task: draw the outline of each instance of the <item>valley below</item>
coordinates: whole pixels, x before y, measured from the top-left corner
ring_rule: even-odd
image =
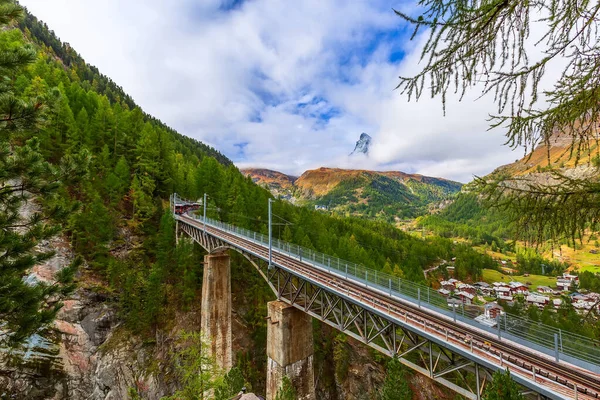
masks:
[[[572,139],[555,132],[526,156],[469,183],[399,171],[321,167],[294,176],[264,168],[245,168],[255,145],[239,137],[222,139],[232,158],[200,140],[184,135],[142,109],[124,89],[89,63],[44,23],[14,1],[0,2],[0,147],[0,399],[69,400],[410,400],[498,399],[502,389],[516,393],[557,393],[586,399],[600,396],[600,250],[597,205],[600,176],[600,148],[596,140],[583,141],[578,157],[571,157]],[[291,108],[293,119],[318,116],[320,124],[335,123],[338,109],[317,96],[303,95]],[[371,147],[382,135],[361,133],[352,150],[339,148],[350,161],[374,156]],[[273,83],[254,70],[261,87],[251,98],[274,110],[261,86]],[[252,2],[219,6],[233,21]],[[246,110],[241,104],[240,110],[224,110],[227,130],[242,129],[228,118]],[[535,219],[561,210],[560,204],[570,204],[566,218]],[[556,191],[573,188],[556,203],[540,187]],[[245,121],[255,129],[268,117],[266,110]],[[211,140],[226,134],[208,125],[199,129]],[[588,198],[576,191],[591,184]],[[259,132],[260,140],[271,140],[267,130]],[[518,197],[529,190],[540,196]],[[527,212],[515,212],[514,203]],[[178,115],[182,127],[188,120]]]

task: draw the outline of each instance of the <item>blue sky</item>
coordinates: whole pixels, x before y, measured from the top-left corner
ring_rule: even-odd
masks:
[[[439,98],[409,103],[395,88],[398,76],[417,72],[421,38],[407,40],[412,32],[393,12],[392,8],[405,10],[414,5],[409,2],[369,0],[308,0],[293,2],[281,0],[155,0],[137,1],[103,0],[21,0],[22,4],[51,27],[62,40],[70,43],[84,58],[118,83],[146,110],[182,133],[213,145],[235,161],[239,167],[266,167],[293,174],[321,166],[399,170],[466,181],[522,156],[501,145],[505,141],[501,131],[487,132],[486,114],[493,110],[491,100],[475,101],[476,92],[461,101],[449,99],[447,117],[443,116]],[[361,131],[373,136],[373,147],[369,157],[348,158]]]

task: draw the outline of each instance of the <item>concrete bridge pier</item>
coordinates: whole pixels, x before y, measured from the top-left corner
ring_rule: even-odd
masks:
[[[233,366],[232,349],[232,331],[231,312],[232,308],[231,295],[230,264],[230,257],[227,253],[208,254],[204,258],[204,265],[202,291],[201,316],[201,331],[210,341],[211,356],[215,358],[217,365],[225,371],[229,371]]]
[[[273,301],[268,303],[267,340],[267,352],[268,358],[266,400],[274,400],[281,386],[283,377],[288,376],[294,387],[299,400],[315,400],[313,358],[313,337],[311,316],[281,301]]]

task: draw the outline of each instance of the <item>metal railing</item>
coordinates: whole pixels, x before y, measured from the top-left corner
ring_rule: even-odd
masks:
[[[393,297],[401,298],[423,307],[442,314],[490,333],[542,352],[558,360],[564,360],[600,373],[600,342],[578,334],[561,330],[545,324],[505,313],[495,320],[493,326],[481,324],[474,319],[482,315],[481,307],[449,304],[448,299],[429,287],[375,270],[291,243],[272,238],[272,250],[295,258],[303,262],[385,293]],[[206,217],[206,225],[232,233],[268,248],[269,236]],[[191,216],[203,223],[203,216]]]

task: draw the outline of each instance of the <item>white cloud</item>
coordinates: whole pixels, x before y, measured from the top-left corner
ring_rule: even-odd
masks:
[[[449,101],[447,117],[443,116],[439,99],[423,99],[417,103],[407,103],[406,98],[394,90],[398,75],[416,68],[417,44],[384,37],[366,57],[356,50],[373,40],[374,31],[389,32],[399,27],[401,21],[393,14],[390,3],[373,1],[313,0],[294,2],[279,0],[250,0],[225,11],[220,1],[162,0],[129,1],[109,0],[20,0],[34,15],[48,23],[61,39],[70,43],[84,58],[118,83],[147,111],[185,134],[211,144],[229,156],[241,166],[262,166],[297,174],[306,169],[322,166],[361,167],[377,169],[399,169],[467,181],[519,156],[502,146],[504,139],[501,131],[487,132],[486,117],[491,108],[490,101]],[[371,158],[364,160],[347,158],[362,131],[374,137]],[[399,49],[408,53],[400,64],[388,61],[390,52]],[[330,119],[326,123],[318,116],[329,113]]]

